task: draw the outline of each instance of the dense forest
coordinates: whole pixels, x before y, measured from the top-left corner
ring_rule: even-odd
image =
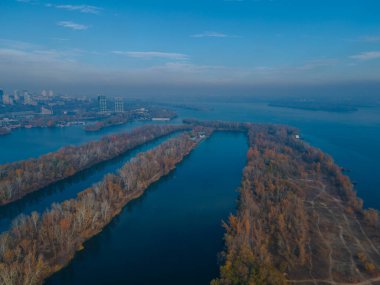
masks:
[[[11,229],[0,236],[0,284],[40,284],[46,278],[66,265],[73,257],[76,251],[81,249],[85,241],[99,232],[116,216],[129,201],[141,195],[147,188],[151,184],[170,172],[198,143],[203,137],[204,133],[210,133],[210,130],[196,128],[194,131],[185,133],[162,144],[150,151],[140,154],[122,167],[117,174],[109,174],[100,182],[78,194],[77,198],[66,201],[60,204],[54,204],[51,209],[41,215],[34,213],[28,216],[21,216],[15,220]]]
[[[248,132],[248,130],[252,125],[251,123],[229,122],[231,121],[205,121],[194,119],[184,119],[182,123],[186,124],[199,127],[212,128],[219,131],[239,131]]]
[[[53,205],[50,210],[41,215],[35,213],[17,218],[9,231],[0,235],[0,284],[40,284],[46,278],[66,265],[83,246],[84,242],[102,230],[122,209],[129,201],[142,195],[148,186],[170,172],[197,144],[200,140],[215,130],[245,132],[250,143],[240,189],[237,212],[225,223],[225,249],[220,255],[220,275],[210,283],[216,285],[336,284],[369,284],[380,281],[380,223],[377,210],[363,208],[363,203],[357,196],[349,179],[328,155],[298,139],[298,130],[286,126],[231,122],[186,120],[187,126],[170,126],[144,127],[127,134],[105,137],[100,141],[77,147],[69,147],[35,160],[23,168],[31,167],[32,176],[39,162],[47,165],[37,169],[41,175],[51,169],[66,169],[64,165],[57,165],[62,161],[68,165],[75,164],[84,167],[117,155],[141,143],[172,132],[188,129],[192,130],[166,142],[152,150],[141,154],[127,163],[115,174],[109,174],[100,182],[78,194],[77,198]],[[17,167],[10,164],[2,168],[2,184],[17,177]],[[86,158],[82,164],[79,148],[83,148]],[[18,183],[29,177],[23,174]],[[22,165],[28,161],[13,164]],[[62,151],[67,155],[59,156]]]
[[[90,167],[100,162],[111,159],[123,153],[149,141],[177,131],[186,129],[186,126],[162,125],[148,125],[134,129],[130,132],[114,135],[107,136],[98,141],[88,143],[78,146],[71,146],[65,147],[55,152],[50,153],[37,158],[6,164],[0,166],[0,205],[6,204],[21,198],[29,193],[40,189],[52,183],[71,176],[80,171]]]
[[[225,225],[226,231],[225,238],[226,248],[222,255],[223,261],[220,270],[220,277],[212,281],[211,285],[272,284],[328,284],[338,282],[352,283],[371,280],[379,281],[380,257],[379,253],[380,237],[380,228],[377,211],[372,209],[362,210],[362,201],[358,199],[348,178],[342,174],[341,170],[330,157],[296,138],[297,130],[280,126],[252,125],[247,128],[250,146],[247,156],[247,164],[244,170],[241,186],[237,214],[231,216]],[[220,123],[219,128],[225,128],[228,124]],[[212,126],[218,129],[218,123],[213,121]]]

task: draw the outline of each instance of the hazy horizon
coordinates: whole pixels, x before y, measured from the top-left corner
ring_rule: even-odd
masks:
[[[102,1],[96,0],[68,1],[12,0],[3,0],[0,5],[2,12],[0,23],[4,27],[0,32],[0,88],[7,90],[20,89],[40,90],[47,88],[64,93],[88,95],[103,94],[132,96],[190,96],[220,94],[245,96],[265,93],[279,95],[289,91],[310,93],[314,90],[355,94],[359,96],[378,96],[377,88],[380,84],[380,20],[377,12],[380,7],[379,1],[356,1],[244,0],[180,1]]]

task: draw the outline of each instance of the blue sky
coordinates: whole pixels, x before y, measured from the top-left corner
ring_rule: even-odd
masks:
[[[91,1],[0,0],[0,84],[6,88],[49,87],[69,85],[84,87],[93,83],[120,86],[155,84],[247,84],[306,83],[326,84],[330,82],[380,80],[380,1],[376,0],[189,0],[169,1],[165,0]]]

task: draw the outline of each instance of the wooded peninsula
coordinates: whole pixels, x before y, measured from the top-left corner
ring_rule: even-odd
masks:
[[[54,204],[51,209],[41,215],[35,212],[28,216],[20,216],[13,224],[12,228],[0,236],[0,284],[40,284],[46,278],[66,265],[74,256],[76,251],[81,249],[84,242],[101,231],[122,209],[130,201],[138,197],[153,183],[169,173],[202,139],[204,133],[210,131],[203,129],[201,137],[199,128],[191,132],[185,133],[162,144],[150,151],[140,154],[122,167],[117,174],[109,174],[100,182],[78,194],[77,198],[66,201],[60,204]]]
[[[226,248],[222,255],[222,265],[220,269],[220,277],[212,281],[211,285],[312,284],[380,284],[380,224],[377,211],[373,209],[364,210],[362,200],[356,197],[352,184],[347,176],[343,175],[341,170],[328,155],[298,139],[298,130],[285,126],[212,122],[199,122],[190,120],[186,123],[198,124],[221,130],[246,130],[249,141],[249,151],[241,185],[237,213],[231,216],[225,226],[226,230],[225,239]]]
[[[209,137],[215,131],[244,132],[247,136],[249,146],[246,165],[243,172],[236,212],[225,223],[225,247],[220,256],[220,272],[218,277],[211,281],[211,285],[345,284],[380,284],[380,223],[376,209],[363,209],[363,202],[357,197],[350,180],[334,162],[330,156],[300,140],[298,130],[287,126],[231,122],[184,120],[185,125],[171,126],[146,126],[126,134],[107,137],[98,142],[89,143],[78,147],[68,147],[34,160],[5,165],[1,167],[0,185],[22,185],[18,189],[36,189],[73,174],[100,161],[114,157],[140,144],[176,131],[186,131],[151,150],[140,154],[126,164],[115,174],[107,174],[103,180],[79,193],[78,197],[53,206],[42,214],[21,215],[14,221],[10,230],[0,235],[0,284],[40,284],[48,277],[68,264],[82,247],[84,242],[100,232],[123,208],[128,202],[142,195],[149,186],[172,170],[205,138]],[[27,181],[36,188],[23,186]],[[34,190],[25,190],[21,193],[26,193]],[[18,199],[23,195],[15,194]]]
[[[0,166],[0,205],[4,205],[21,198],[31,192],[36,191],[53,183],[71,176],[98,163],[112,159],[138,146],[148,142],[181,130],[187,128],[179,125],[147,125],[135,129],[130,132],[114,135],[105,136],[101,140],[87,143],[79,146],[67,146],[55,152],[49,153],[40,157],[11,163]]]

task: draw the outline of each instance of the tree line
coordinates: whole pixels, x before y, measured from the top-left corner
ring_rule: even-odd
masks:
[[[220,268],[220,276],[212,281],[211,285],[240,285],[244,284],[257,285],[261,284],[276,285],[287,284],[287,272],[296,271],[302,268],[308,268],[311,259],[309,247],[311,238],[311,233],[318,222],[313,214],[306,207],[305,202],[313,193],[313,189],[306,186],[302,187],[293,181],[313,180],[326,182],[330,186],[326,190],[334,197],[341,199],[346,207],[343,211],[354,213],[366,225],[372,226],[373,229],[379,229],[378,212],[372,209],[362,210],[362,201],[358,199],[349,178],[342,174],[341,169],[333,162],[332,158],[321,151],[311,147],[297,138],[298,130],[285,126],[245,124],[240,127],[245,128],[248,134],[249,142],[249,149],[247,155],[247,163],[244,169],[240,190],[237,213],[231,216],[225,226],[225,249],[222,253],[222,264]],[[374,265],[368,262],[364,265],[371,270]],[[224,123],[219,123],[222,128],[229,126]],[[234,130],[240,128],[232,124]],[[211,126],[218,127],[214,121]],[[368,258],[360,256],[363,261]],[[379,238],[378,233],[374,237]]]
[[[135,129],[130,132],[114,135],[105,136],[101,140],[91,142],[78,146],[67,146],[55,152],[49,153],[36,158],[11,163],[0,166],[0,205],[4,205],[21,198],[27,194],[40,189],[60,180],[64,179],[96,164],[116,157],[127,151],[147,142],[180,130],[188,129],[189,128],[181,125],[147,125]]]
[[[247,128],[250,146],[247,156],[247,164],[244,170],[239,197],[238,213],[229,217],[229,223],[225,224],[226,232],[225,238],[226,248],[224,254],[224,262],[220,270],[220,278],[213,280],[212,285],[237,284],[286,284],[286,278],[277,270],[277,266],[286,266],[287,261],[293,260],[297,263],[305,263],[308,257],[305,248],[305,239],[307,235],[307,227],[305,211],[303,207],[301,189],[296,189],[290,184],[283,182],[281,178],[301,171],[300,166],[289,160],[286,154],[287,149],[286,140],[293,135],[293,130],[282,127],[252,125]]]
[[[76,251],[80,249],[85,241],[100,232],[122,209],[129,201],[142,195],[148,186],[170,172],[198,143],[201,139],[198,129],[191,132],[187,132],[162,144],[150,151],[140,154],[122,167],[117,174],[108,174],[102,181],[79,193],[76,199],[72,199],[59,204],[53,204],[51,209],[40,215],[35,212],[28,216],[22,215],[14,221],[12,228],[0,236],[0,284],[40,284],[46,278],[66,265],[74,256]]]

